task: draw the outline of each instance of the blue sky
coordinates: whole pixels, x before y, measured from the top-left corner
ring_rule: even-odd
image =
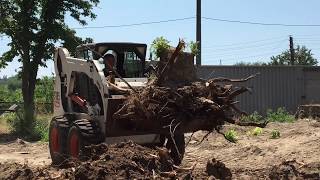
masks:
[[[276,55],[288,48],[288,36],[293,35],[295,44],[305,45],[312,50],[316,58],[320,59],[320,27],[290,27],[253,25],[212,21],[202,19],[202,64],[211,65],[216,65],[220,63],[220,59],[223,65],[230,65],[240,61],[249,62],[261,61],[265,62],[269,61],[272,55]],[[320,0],[310,0],[306,1],[296,0],[226,0],[202,0],[202,16],[207,17],[234,20],[270,23],[301,24],[320,24],[320,15],[317,11],[320,6]],[[94,21],[89,20],[87,26],[96,26],[128,24],[182,18],[195,16],[196,12],[196,0],[138,0],[134,1],[130,0],[102,0],[98,7],[94,9],[98,17]],[[147,25],[116,28],[90,29],[77,29],[78,35],[82,37],[89,37],[93,38],[95,42],[112,41],[128,41],[145,43],[149,45],[157,36],[164,36],[175,46],[179,38],[183,38],[187,41],[195,40],[195,19],[188,19],[190,20]],[[5,68],[0,70],[0,76],[6,75],[11,76],[21,64],[14,62]],[[41,68],[38,76],[49,75],[53,72],[52,62],[48,62],[48,68]],[[4,37],[0,39],[0,53],[3,53],[7,48],[8,39]],[[65,18],[70,27],[81,27],[77,22],[73,21],[69,16]]]

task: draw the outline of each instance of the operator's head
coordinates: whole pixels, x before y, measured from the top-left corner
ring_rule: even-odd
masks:
[[[114,54],[116,53],[112,52],[108,51],[108,52],[104,54],[103,59],[104,63],[106,67],[106,68],[111,69],[109,68],[114,68],[114,67],[116,63],[116,56]]]

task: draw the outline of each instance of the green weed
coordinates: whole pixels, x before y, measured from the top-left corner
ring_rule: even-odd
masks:
[[[280,132],[278,130],[274,129],[273,131],[272,129],[271,135],[271,139],[276,139],[280,138]]]
[[[263,118],[259,113],[255,111],[255,112],[247,116],[242,116],[240,119],[241,121],[246,122],[260,122],[264,119]]]
[[[39,138],[40,140],[44,142],[48,142],[49,140],[49,134],[48,136],[49,129],[49,125],[51,117],[51,115],[40,115],[42,116],[38,116],[36,120],[35,129],[35,133]]]
[[[289,122],[291,123],[295,121],[295,117],[287,112],[285,108],[279,108],[275,111],[269,110],[267,112],[267,118],[266,116],[267,121],[272,122],[279,122],[283,123],[285,122]]]
[[[28,140],[40,140],[46,142],[47,142],[49,138],[48,137],[49,124],[51,117],[52,116],[48,114],[46,115],[41,115],[37,116],[32,129],[28,129],[28,135],[23,135],[19,133],[23,131],[22,128],[24,128],[23,123],[22,125],[23,121],[21,119],[21,115],[14,113],[8,113],[3,116],[4,120],[8,122],[9,128],[11,132],[12,133],[22,137]]]
[[[234,129],[230,129],[232,130],[227,131],[224,136],[225,136],[226,139],[231,142],[236,143],[238,139],[237,134],[237,133]]]
[[[262,134],[263,132],[262,128],[257,127],[247,133],[250,135],[257,136],[258,136]]]

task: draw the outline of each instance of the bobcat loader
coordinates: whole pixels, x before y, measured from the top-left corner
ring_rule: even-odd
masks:
[[[171,156],[177,165],[181,162],[185,149],[184,134],[176,134],[173,139],[166,134],[154,134],[147,132],[138,132],[118,127],[115,122],[112,116],[119,109],[126,98],[124,94],[113,91],[107,78],[104,73],[105,66],[100,56],[111,50],[116,53],[116,61],[115,68],[118,74],[115,79],[114,85],[122,89],[139,88],[146,86],[147,78],[145,77],[146,65],[146,51],[147,47],[145,44],[131,43],[97,43],[95,44],[85,44],[77,47],[75,57],[72,57],[66,48],[57,48],[55,52],[54,63],[56,77],[54,87],[54,116],[51,121],[49,131],[49,148],[53,164],[60,164],[67,158],[81,158],[81,153],[84,147],[91,144],[106,143],[115,143],[130,140],[140,144],[148,145],[165,146],[169,149]]]

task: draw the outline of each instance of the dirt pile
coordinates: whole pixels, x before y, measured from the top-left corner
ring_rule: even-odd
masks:
[[[26,165],[12,164],[0,164],[0,177],[4,179],[142,179],[177,178],[192,177],[193,168],[181,168],[173,165],[173,163],[166,149],[159,148],[155,149],[144,147],[131,142],[121,143],[113,145],[99,144],[101,145],[94,145],[87,147],[83,154],[85,158],[81,162],[77,161],[69,160],[59,168],[50,166],[39,168],[31,168]]]
[[[294,160],[292,161],[286,161],[280,164],[281,165],[274,166],[271,170],[269,174],[269,178],[272,180],[289,179],[319,179],[320,177],[320,171],[319,173],[320,167],[320,163],[308,164],[306,165],[302,163],[298,163],[298,162]]]
[[[232,178],[232,174],[230,169],[226,167],[224,163],[213,158],[212,160],[208,161],[206,167],[206,171],[209,176],[212,176],[218,179],[222,179],[231,180]]]

